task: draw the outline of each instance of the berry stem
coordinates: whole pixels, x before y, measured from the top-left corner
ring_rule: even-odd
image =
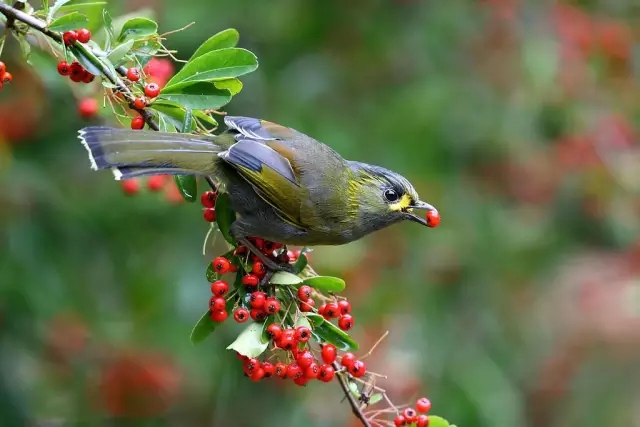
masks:
[[[350,388],[344,375],[337,373],[342,368],[338,362],[333,362],[332,365],[336,372],[336,376],[341,387],[351,407],[353,413],[360,421],[364,427],[372,427],[371,423],[367,419],[367,418],[361,409],[359,403],[351,392]]]
[[[79,50],[90,60],[92,64],[99,68],[103,76],[111,83],[118,87],[129,104],[131,108],[139,112],[151,130],[159,131],[158,125],[155,121],[151,112],[147,109],[136,109],[134,105],[135,96],[128,87],[121,79],[120,76],[126,76],[126,67],[118,67],[116,70],[119,75],[114,75],[108,67],[96,56],[92,50],[85,45],[77,42],[73,45]],[[63,42],[61,34],[48,29],[45,22],[18,9],[7,4],[0,2],[0,13],[6,16],[8,22],[11,20],[20,21],[24,23],[48,37],[60,43]]]

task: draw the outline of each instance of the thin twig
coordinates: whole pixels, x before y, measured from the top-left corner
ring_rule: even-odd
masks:
[[[371,423],[367,419],[360,407],[359,403],[352,393],[346,380],[343,375],[338,374],[336,376],[343,391],[348,400],[351,407],[353,413],[362,423],[364,427],[372,427]],[[334,361],[332,365],[336,371],[340,370],[340,365]]]

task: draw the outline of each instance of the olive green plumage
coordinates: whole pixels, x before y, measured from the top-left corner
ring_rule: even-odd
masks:
[[[239,240],[252,235],[287,244],[304,245],[337,245],[356,240],[372,232],[406,219],[426,225],[425,220],[413,213],[412,208],[435,209],[430,205],[421,201],[412,185],[401,175],[380,167],[344,159],[331,148],[296,130],[254,118],[226,116],[225,120],[228,130],[216,136],[207,136],[132,130],[103,127],[89,127],[80,131],[80,139],[87,149],[93,169],[112,169],[117,180],[157,174],[192,174],[210,176],[223,185],[238,216],[231,229],[232,235]]]

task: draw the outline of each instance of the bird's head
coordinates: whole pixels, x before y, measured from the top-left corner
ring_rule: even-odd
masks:
[[[358,171],[357,185],[359,189],[360,216],[374,229],[379,229],[403,220],[410,220],[426,226],[430,226],[424,216],[416,214],[415,210],[423,210],[436,211],[435,207],[425,202],[421,201],[413,185],[405,178],[399,174],[384,168],[357,162],[351,162],[354,169]]]

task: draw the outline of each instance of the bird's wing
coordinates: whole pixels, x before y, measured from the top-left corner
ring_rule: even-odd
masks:
[[[294,138],[297,134],[296,130],[267,121],[254,118],[237,116],[226,116],[224,122],[231,131],[237,132],[237,139],[246,138],[260,140],[284,140]]]
[[[274,208],[282,220],[296,227],[304,228],[300,218],[301,202],[303,194],[298,177],[290,161],[291,157],[290,149],[279,141],[272,138],[260,138],[260,134],[265,135],[263,127],[253,129],[252,133],[259,138],[255,139],[245,136],[227,150],[219,154],[221,158],[234,167],[243,178],[252,185],[258,195],[266,202]]]

